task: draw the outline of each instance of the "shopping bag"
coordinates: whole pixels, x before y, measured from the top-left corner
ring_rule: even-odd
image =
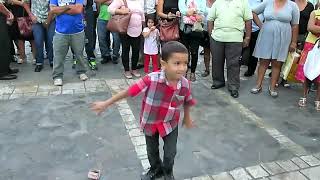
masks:
[[[319,41],[318,41],[310,52],[308,53],[306,61],[304,65],[303,70],[304,73],[306,78],[312,81],[320,75],[320,54]]]
[[[290,72],[289,72],[286,80],[288,81],[286,82],[295,83],[300,83],[300,81],[298,81],[295,77],[296,72],[298,67],[298,63],[294,62],[291,67]]]
[[[281,73],[280,72],[281,77],[285,80],[287,80],[287,78],[291,69],[292,65],[294,61],[294,59],[295,55],[294,57],[295,52],[291,53],[292,52],[289,52],[286,60],[284,65],[282,66]]]

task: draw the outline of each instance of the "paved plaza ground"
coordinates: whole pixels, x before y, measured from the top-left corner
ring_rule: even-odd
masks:
[[[102,65],[98,63],[98,70],[95,76],[91,73],[90,81],[80,82],[73,69],[69,55],[65,67],[64,87],[53,87],[51,77],[51,69],[47,64],[42,72],[38,73],[33,72],[34,66],[29,63],[21,65],[12,64],[20,69],[17,81],[0,81],[0,165],[0,180],[85,180],[88,172],[92,167],[102,170],[102,180],[137,180],[142,172],[149,167],[146,155],[144,135],[139,130],[138,125],[141,97],[121,101],[113,106],[100,116],[96,116],[89,108],[91,102],[108,98],[131,84],[136,80],[124,80],[122,73],[122,65],[106,64]],[[248,91],[254,86],[256,77],[247,78],[241,77],[240,98],[234,99],[230,96],[227,89],[211,90],[211,77],[203,78],[198,75],[196,82],[192,83],[194,96],[199,103],[192,110],[192,115],[197,127],[190,130],[179,127],[178,152],[176,158],[174,172],[176,179],[221,180],[263,179],[276,180],[320,180],[320,114],[315,111],[311,101],[314,96],[312,92],[307,109],[298,108],[297,101],[301,93],[301,85],[294,85],[289,89],[279,87],[279,98],[273,99],[267,93],[268,78],[266,77],[264,89],[260,95],[253,95]],[[203,70],[202,56],[197,70]],[[246,68],[242,66],[241,71],[242,76]]]

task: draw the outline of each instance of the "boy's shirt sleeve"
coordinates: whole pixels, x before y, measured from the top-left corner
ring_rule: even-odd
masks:
[[[193,98],[191,89],[191,85],[189,82],[189,87],[187,93],[185,97],[185,101],[184,105],[190,106],[194,106],[196,104],[196,100]]]
[[[141,93],[146,91],[150,85],[151,82],[150,77],[151,76],[147,75],[146,76],[140,79],[134,84],[130,86],[128,90],[128,94],[129,96],[134,97],[140,94]]]

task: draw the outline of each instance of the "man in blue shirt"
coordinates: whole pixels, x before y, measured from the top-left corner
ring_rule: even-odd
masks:
[[[83,16],[83,0],[50,0],[50,8],[52,13],[57,15],[56,20],[56,32],[53,39],[54,59],[53,71],[53,75],[54,85],[59,86],[63,85],[64,62],[70,46],[73,50],[75,55],[78,62],[76,66],[77,71],[81,80],[84,81],[88,79],[87,74],[86,76],[87,63],[84,59],[83,55],[85,35],[84,31]]]

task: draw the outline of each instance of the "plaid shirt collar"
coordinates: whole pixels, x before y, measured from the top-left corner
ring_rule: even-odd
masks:
[[[157,82],[162,83],[167,83],[165,84],[171,87],[167,79],[166,80],[165,71],[163,70],[160,71],[159,81]],[[182,85],[182,82],[180,78],[177,84],[177,90],[181,89]]]

